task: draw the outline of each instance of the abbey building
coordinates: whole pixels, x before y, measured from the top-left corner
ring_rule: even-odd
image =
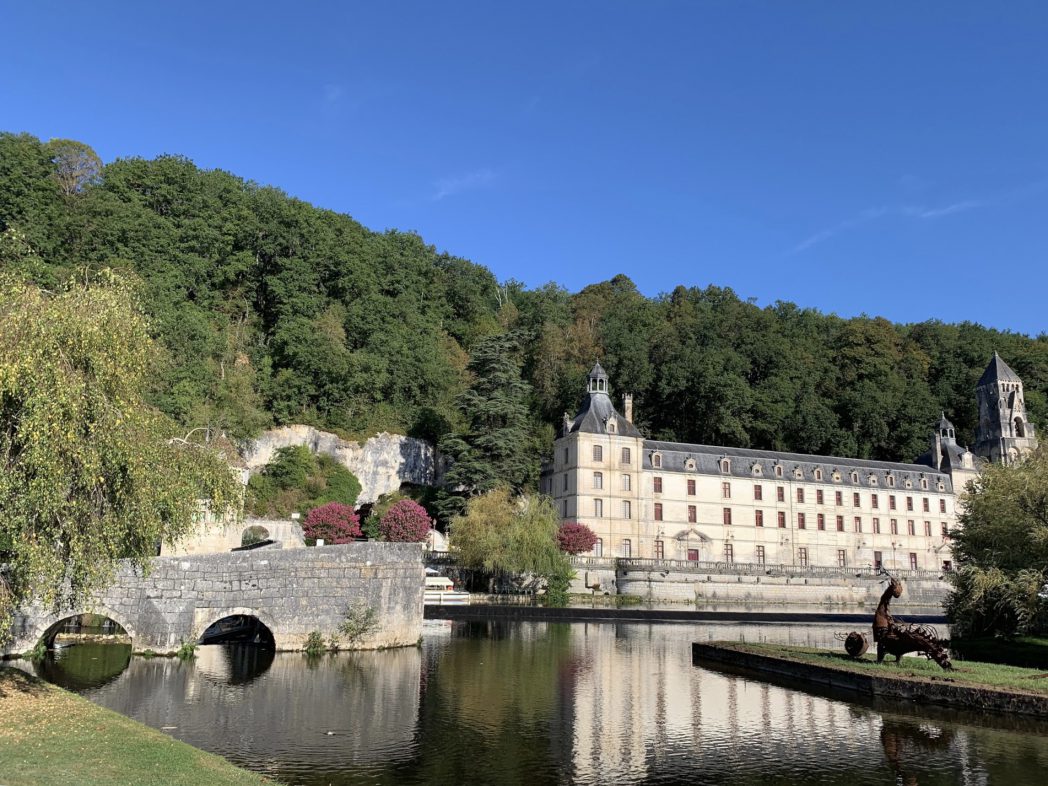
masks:
[[[632,423],[632,398],[625,395],[621,414],[610,399],[608,377],[598,362],[589,373],[585,402],[574,419],[566,416],[550,463],[542,471],[542,491],[553,498],[563,519],[578,520],[599,536],[592,555],[604,556],[809,566],[883,566],[889,569],[949,570],[952,566],[949,534],[956,525],[958,495],[986,461],[1013,463],[1037,445],[1033,429],[1026,417],[1021,380],[995,352],[976,389],[980,415],[976,444],[969,449],[958,444],[953,426],[943,415],[933,432],[929,450],[914,464],[647,440]]]

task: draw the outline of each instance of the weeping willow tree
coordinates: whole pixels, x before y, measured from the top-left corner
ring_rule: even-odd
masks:
[[[1020,464],[1012,466],[991,465],[968,488],[965,509],[959,517],[960,527],[954,536],[953,550],[960,569],[951,577],[954,587],[947,602],[947,611],[957,633],[963,636],[1048,634],[1048,449],[1042,447]]]
[[[117,559],[130,559],[144,569],[161,541],[171,542],[191,531],[207,508],[216,516],[229,516],[239,501],[239,488],[225,460],[205,446],[177,436],[174,424],[146,402],[146,393],[160,359],[130,282],[108,271],[70,284],[55,292],[45,291],[11,274],[0,274],[0,638],[9,634],[13,609],[34,600],[56,609],[84,601],[111,581]]]

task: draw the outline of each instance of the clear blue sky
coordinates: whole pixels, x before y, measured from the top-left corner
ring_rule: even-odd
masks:
[[[1048,330],[1044,295],[1048,267],[1048,2],[921,2],[605,2],[230,3],[0,2],[0,128],[86,141],[105,159],[170,152],[268,184],[321,206],[347,212],[371,228],[416,230],[430,243],[533,286],[553,280],[573,290],[624,272],[649,296],[685,285],[721,284],[763,304],[782,299],[846,315],[868,312],[901,321],[968,319],[1033,334]]]

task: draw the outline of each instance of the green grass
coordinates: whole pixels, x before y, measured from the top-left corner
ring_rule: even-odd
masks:
[[[222,758],[195,748],[16,669],[0,667],[0,778],[5,786],[95,786],[152,786],[212,786],[273,784],[272,780],[236,767]]]
[[[897,665],[891,655],[878,665],[872,653],[867,653],[862,659],[854,660],[843,653],[817,649],[766,644],[718,643],[744,651],[781,657],[795,661],[811,662],[826,667],[879,676],[913,678],[926,680],[947,681],[966,686],[1020,691],[1048,696],[1048,671],[973,661],[954,661],[954,670],[944,671],[935,663],[922,657],[906,657]]]

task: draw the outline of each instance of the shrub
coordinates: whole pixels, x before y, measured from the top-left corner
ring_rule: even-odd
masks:
[[[568,573],[556,573],[547,577],[546,584],[546,592],[544,600],[545,605],[552,607],[563,607],[567,606],[569,599],[568,591],[572,574]]]
[[[338,544],[347,543],[363,535],[359,523],[359,518],[352,507],[340,503],[332,502],[310,510],[303,525],[303,531],[306,539],[315,541],[321,539],[330,544]]]
[[[177,651],[176,656],[181,660],[188,660],[194,658],[197,645],[191,642],[183,642]]]
[[[426,540],[432,522],[424,508],[413,500],[404,499],[393,504],[379,522],[379,532],[385,540],[393,542],[421,542]]]
[[[371,634],[379,628],[379,623],[377,613],[373,607],[366,605],[360,605],[348,609],[344,620],[339,627],[339,633],[349,645],[353,645],[359,640]]]
[[[597,540],[595,533],[588,526],[572,521],[568,521],[560,525],[557,535],[558,547],[566,553],[574,555],[589,551],[593,548]]]
[[[321,632],[314,630],[309,633],[305,642],[304,651],[307,656],[316,656],[322,654],[326,648],[324,638]]]

